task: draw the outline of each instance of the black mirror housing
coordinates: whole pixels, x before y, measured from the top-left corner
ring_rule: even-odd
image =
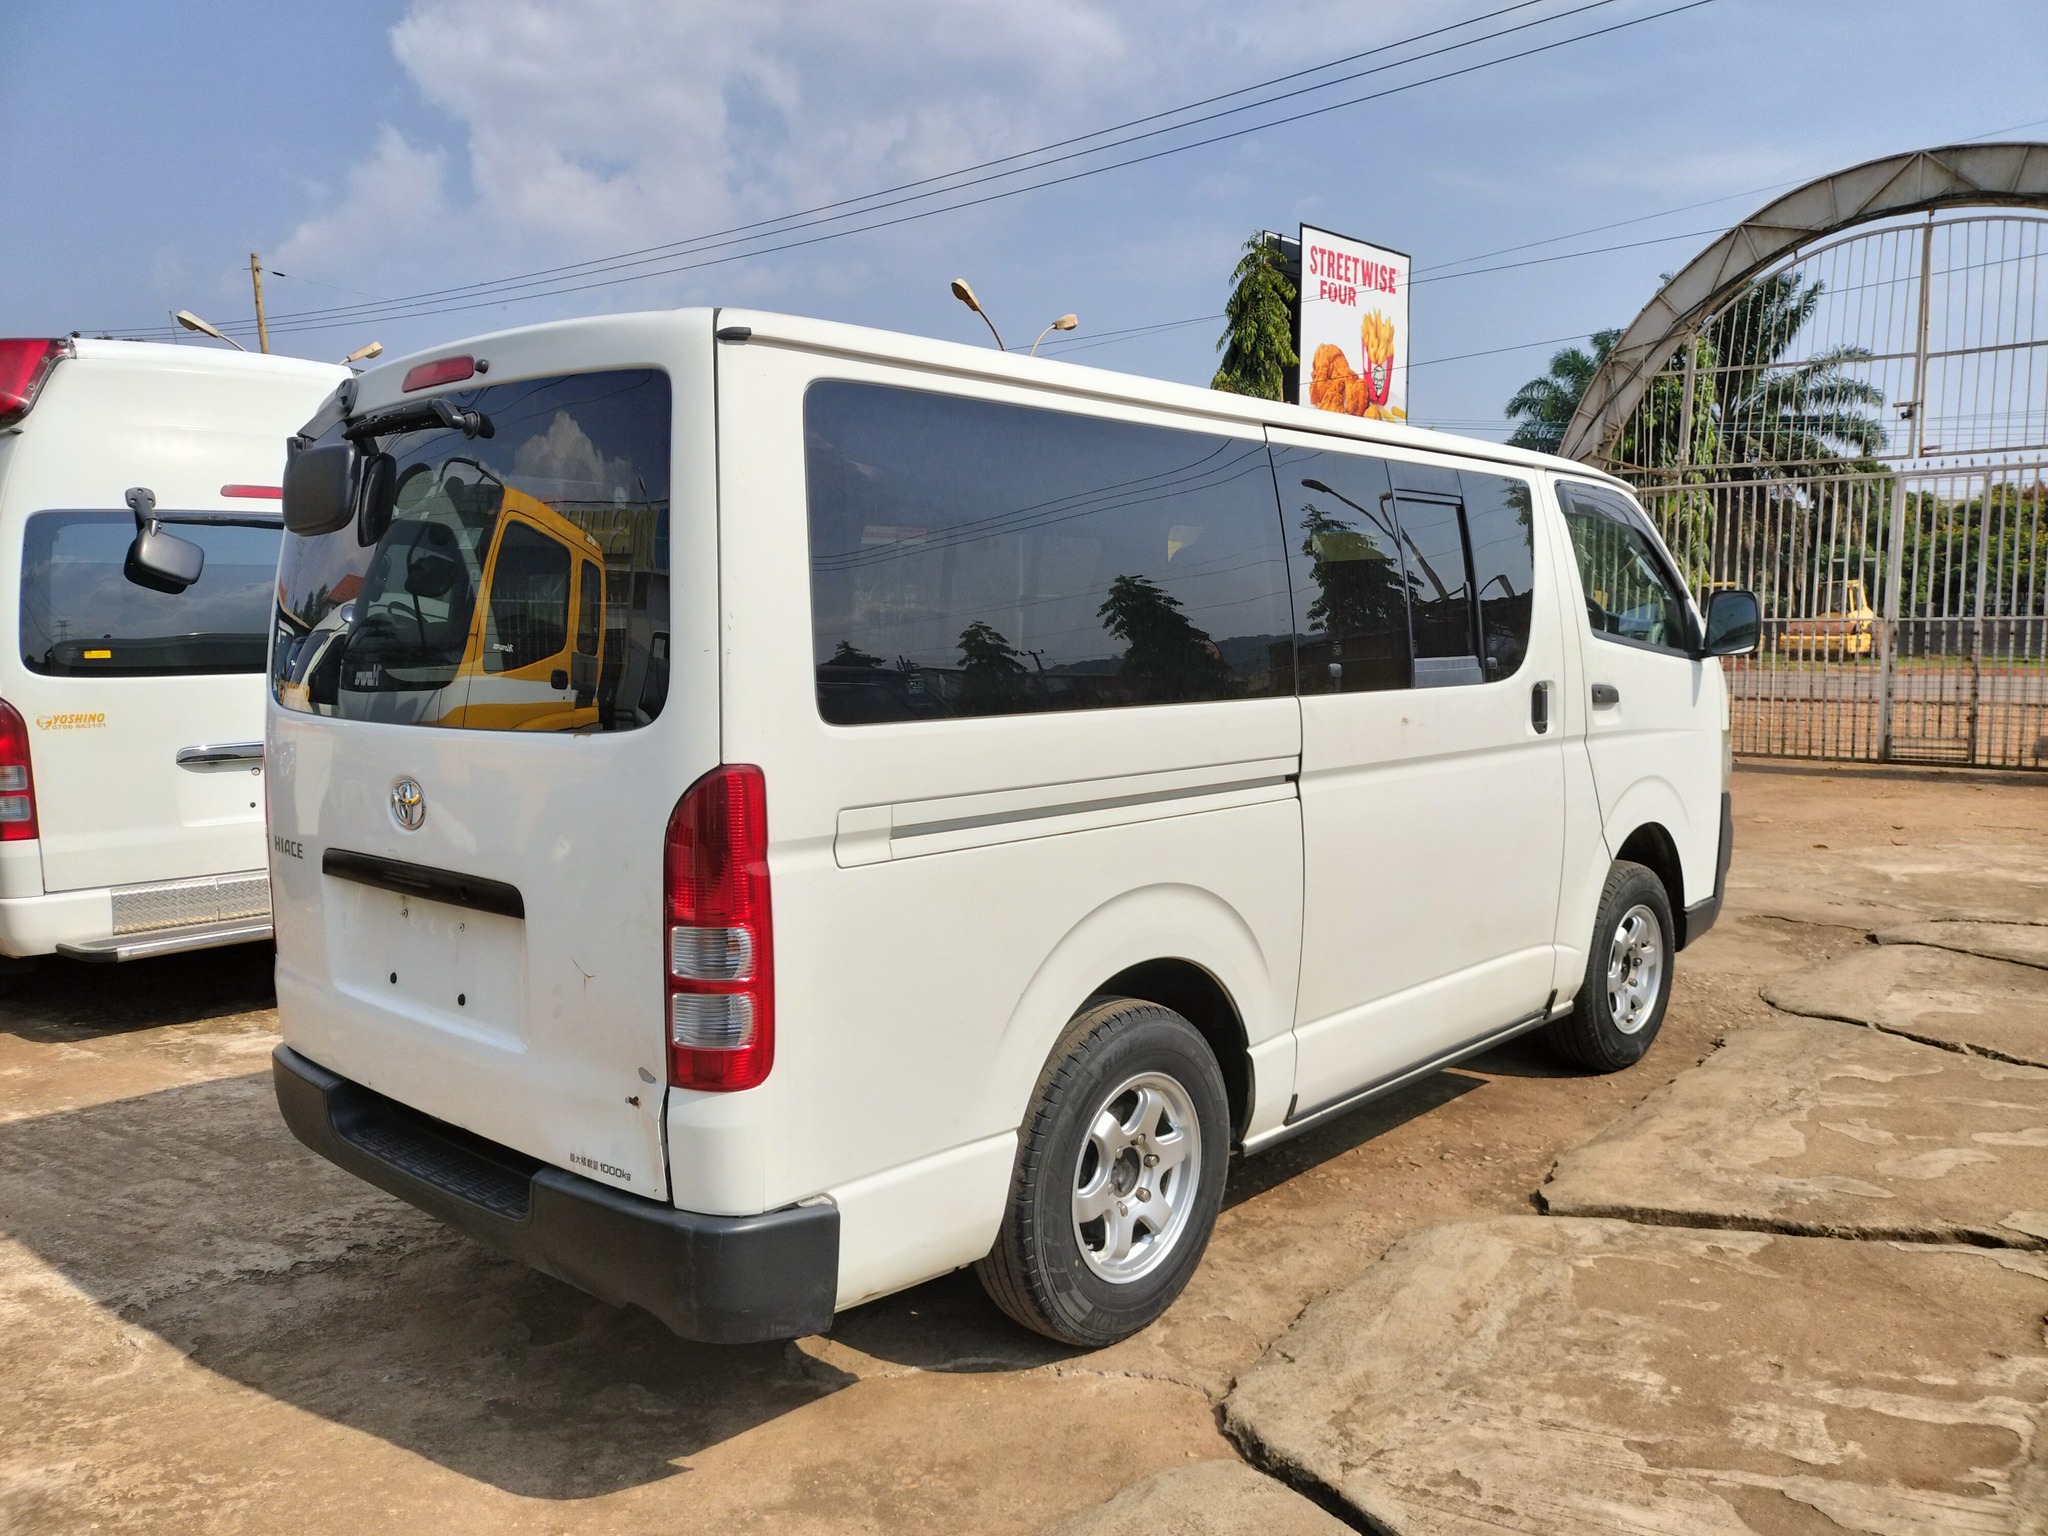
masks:
[[[356,514],[362,457],[353,444],[344,442],[301,448],[289,455],[283,477],[282,515],[286,531],[306,537],[318,537],[346,526]]]
[[[1714,592],[1709,599],[1705,616],[1706,633],[1701,652],[1702,656],[1716,657],[1754,654],[1758,650],[1760,633],[1760,607],[1755,592],[1731,588]]]
[[[124,575],[130,582],[148,589],[172,595],[180,594],[197,582],[203,572],[205,553],[200,545],[161,530],[161,526],[153,522],[137,534],[130,546],[124,564]]]

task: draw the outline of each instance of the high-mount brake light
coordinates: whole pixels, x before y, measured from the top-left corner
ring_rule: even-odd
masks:
[[[220,493],[223,498],[236,498],[274,500],[282,500],[282,486],[255,484],[232,483],[222,486]]]
[[[731,1092],[759,1085],[769,1073],[774,1055],[774,985],[764,777],[758,766],[725,764],[700,778],[683,796],[669,820],[664,851],[665,944],[670,1083],[676,1087]]]
[[[62,339],[0,339],[0,428],[12,427],[20,422],[31,410],[56,361],[67,353],[69,343]]]
[[[417,365],[408,371],[402,382],[402,392],[409,392],[470,379],[476,372],[475,359],[468,355],[459,355]]]
[[[10,704],[0,700],[0,841],[34,840],[38,835],[35,798],[30,762],[27,727],[22,715]]]

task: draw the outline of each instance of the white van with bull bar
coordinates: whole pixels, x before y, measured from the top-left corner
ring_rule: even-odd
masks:
[[[997,352],[755,312],[697,310],[538,325],[381,366],[344,385],[299,436],[288,466],[268,726],[280,1021],[275,1086],[291,1129],[328,1158],[515,1257],[698,1339],[740,1341],[822,1330],[838,1310],[970,1264],[1010,1316],[1057,1339],[1099,1345],[1145,1326],[1187,1283],[1219,1209],[1227,1163],[1527,1030],[1593,1071],[1627,1067],[1658,1033],[1677,951],[1715,920],[1729,857],[1727,704],[1717,657],[1754,646],[1755,599],[1722,590],[1705,615],[1624,486],[1582,466],[1503,447]]]
[[[270,918],[262,802],[263,677],[279,545],[283,439],[348,373],[337,365],[200,348],[81,338],[0,339],[0,653],[0,955],[16,961],[49,954],[106,962],[269,938]]]

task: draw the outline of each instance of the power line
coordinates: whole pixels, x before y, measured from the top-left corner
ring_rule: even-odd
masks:
[[[373,314],[368,306],[353,306],[345,319],[312,318],[335,312],[303,312],[279,330],[312,331],[365,323],[372,318],[411,318],[429,314],[448,313],[602,288],[808,246],[1013,197],[1219,143],[1352,107],[1593,39],[1714,3],[1710,0],[1689,0],[1648,14],[1380,90],[1180,144],[1020,186],[835,231],[699,261],[679,263],[628,275],[543,288],[535,292],[482,297],[459,303],[434,305],[402,301]],[[1462,47],[1524,28],[1520,26],[1456,45]],[[1613,0],[1594,0],[1581,11]],[[786,234],[806,226],[792,226]]]

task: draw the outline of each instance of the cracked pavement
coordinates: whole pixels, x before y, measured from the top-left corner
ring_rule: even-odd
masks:
[[[1681,962],[1664,1037],[1640,1067],[1608,1079],[1578,1076],[1523,1040],[1233,1168],[1227,1204],[1201,1272],[1161,1323],[1111,1350],[1071,1352],[1013,1327],[959,1274],[844,1314],[828,1336],[735,1350],[693,1345],[489,1254],[299,1149],[275,1116],[266,1064],[274,1033],[266,953],[221,952],[119,969],[51,967],[0,999],[0,1462],[0,1530],[350,1531],[432,1525],[444,1531],[1123,1531],[1204,1531],[1370,1528],[1340,1469],[1291,1463],[1248,1418],[1252,1382],[1279,1380],[1284,1351],[1345,1336],[1333,1309],[1358,1287],[1385,1289],[1418,1252],[1464,1253],[1443,1231],[1526,1232],[1545,1245],[1617,1223],[1532,1214],[1563,1192],[1572,1154],[1609,1143],[1721,1042],[1849,1023],[1792,1024],[1762,991],[1897,951],[1904,970],[1852,977],[1884,1045],[1940,1057],[1939,1071],[1896,1079],[1901,1104],[1837,1114],[1787,1070],[1777,1090],[1832,1120],[1918,1136],[1922,1081],[2030,1083],[2027,1040],[1945,1051],[1904,1037],[1949,1031],[1957,1048],[2009,1010],[1957,1007],[1931,964],[2031,966],[2014,997],[2041,979],[2027,922],[2048,922],[2048,808],[2033,781],[1746,769],[1735,780],[1739,848],[1728,914]],[[1845,1196],[2010,1245],[1954,1258],[1905,1244],[1898,1295],[1933,1294],[1949,1309],[1927,1348],[1982,1334],[2008,1353],[2006,1392],[2034,1391],[2026,1328],[2000,1298],[2043,1286],[2039,1234],[1974,1226],[1987,1165],[1963,1159],[1933,1179],[1892,1178],[1893,1199]],[[1835,1454],[1848,1442],[1794,1394],[1740,1421],[1704,1410],[1656,1421],[1657,1450],[1629,1449],[1627,1474],[1775,1455]],[[1628,1196],[1666,1225],[1621,1224],[1646,1254],[1689,1245],[1763,1266],[1818,1239],[1671,1230],[1700,1206],[1639,1189]],[[1866,1369],[1841,1352],[1875,1328],[1910,1325],[1912,1308],[1880,1285],[1858,1311],[1808,1304],[1814,1330],[1777,1347],[1777,1358]],[[1906,1457],[1930,1441],[1998,1463],[1997,1429],[1879,1417],[1892,1439],[1850,1438],[1869,1456]],[[1782,1490],[1756,1482],[1740,1495],[1741,1529],[1802,1531]],[[1594,1354],[1586,1392],[1630,1429],[1642,1408]],[[1856,1484],[1851,1459],[1741,1475]],[[1424,1375],[1391,1379],[1395,1414],[1439,1411]],[[1533,1331],[1524,1341],[1532,1377],[1573,1367]],[[2048,1154],[2025,1141],[1996,1149],[2016,1179]],[[1971,1382],[1990,1368],[1975,1354],[1925,1371]],[[1355,1321],[1350,1368],[1385,1364]],[[1964,1519],[1929,1505],[1916,1529]],[[1533,1396],[1496,1405],[1510,1418],[1541,1406]],[[1389,1530],[1446,1530],[1405,1513]],[[1247,1469],[1241,1446],[1289,1481]],[[1990,1132],[2025,1134],[2018,1110]],[[1511,1512],[1506,1529],[1552,1529]],[[1854,1488],[1827,1507],[1855,1515]]]

